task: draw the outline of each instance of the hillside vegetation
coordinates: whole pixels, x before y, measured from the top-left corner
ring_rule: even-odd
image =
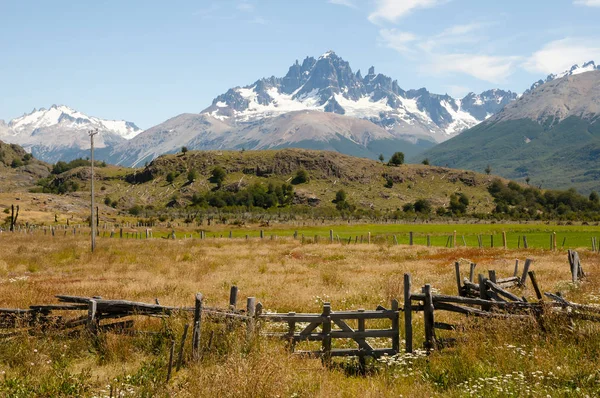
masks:
[[[208,206],[246,212],[250,207],[283,209],[290,206],[303,211],[332,212],[343,211],[347,213],[361,212],[406,213],[435,213],[436,209],[450,206],[452,199],[467,201],[469,212],[489,212],[494,208],[493,199],[486,189],[494,178],[477,173],[423,165],[390,165],[367,159],[353,157],[332,152],[292,149],[261,151],[194,151],[162,156],[143,168],[135,170],[110,166],[97,169],[98,183],[97,193],[106,204],[117,209],[177,209],[200,208]],[[79,190],[88,190],[89,172],[88,168],[74,168],[56,176],[50,183],[55,185],[76,183]],[[215,169],[222,169],[223,175],[217,180],[214,175]]]

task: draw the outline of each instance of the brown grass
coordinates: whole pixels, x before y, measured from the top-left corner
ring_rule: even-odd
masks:
[[[427,282],[442,293],[455,294],[454,261],[463,261],[463,275],[468,275],[468,261],[478,262],[477,272],[495,269],[499,277],[512,276],[515,259],[533,258],[537,278],[545,291],[561,291],[570,299],[580,302],[598,301],[598,280],[595,274],[600,262],[598,255],[580,253],[589,280],[577,287],[569,283],[570,275],[566,252],[453,249],[374,245],[303,245],[293,240],[243,241],[220,239],[175,241],[158,239],[147,241],[99,239],[97,252],[90,255],[88,242],[82,237],[35,237],[3,234],[0,238],[0,307],[26,307],[32,304],[52,303],[56,294],[81,295],[152,302],[157,297],[163,305],[192,306],[195,292],[202,292],[210,306],[226,306],[230,285],[240,286],[240,304],[246,296],[255,296],[271,311],[319,312],[323,301],[331,301],[334,310],[368,308],[388,304],[391,298],[402,299],[402,278],[405,271],[412,274],[414,291]],[[591,396],[598,392],[600,377],[596,370],[596,355],[600,354],[600,340],[596,325],[583,323],[572,325],[549,319],[550,330],[543,334],[534,323],[514,324],[498,321],[470,321],[460,316],[440,314],[438,319],[462,325],[463,332],[440,332],[446,337],[458,337],[457,346],[436,352],[427,359],[416,359],[412,368],[377,365],[366,377],[347,374],[351,361],[329,370],[323,368],[319,361],[290,356],[281,342],[261,339],[246,344],[243,334],[227,334],[217,325],[207,324],[203,334],[204,347],[211,329],[215,331],[215,345],[199,364],[189,364],[167,385],[163,382],[164,363],[170,339],[180,336],[183,324],[190,321],[187,317],[173,319],[165,323],[136,320],[138,329],[167,330],[170,337],[163,340],[146,336],[126,337],[107,334],[93,345],[88,338],[49,335],[23,336],[0,343],[0,369],[12,378],[37,386],[35,391],[65,391],[48,387],[51,381],[67,379],[73,386],[81,376],[82,391],[70,395],[99,393],[107,384],[131,389],[133,395],[223,396],[244,397],[292,396],[352,397],[464,395],[464,388],[458,385],[472,378],[498,376],[523,371],[527,380],[534,380],[533,372],[541,370],[548,378],[529,392],[515,384],[517,395],[544,396],[546,391],[558,397],[576,393],[578,388]],[[423,340],[421,321],[416,318],[415,345],[419,346]],[[507,345],[521,347],[534,356],[523,356]],[[0,388],[0,393],[19,389],[5,382]],[[517,292],[527,297],[535,295],[531,288]],[[42,371],[32,373],[30,362]],[[548,371],[557,375],[558,381],[551,380]],[[490,396],[505,396],[506,391]]]

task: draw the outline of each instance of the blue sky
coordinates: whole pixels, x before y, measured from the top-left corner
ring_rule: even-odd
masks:
[[[90,115],[110,119],[126,119],[145,129],[183,112],[199,112],[210,104],[213,98],[231,87],[249,84],[264,76],[283,76],[294,61],[333,50],[357,69],[364,71],[372,65],[380,72],[395,78],[403,89],[427,87],[430,91],[458,96],[497,87],[522,92],[534,81],[553,72],[560,72],[573,64],[593,59],[600,63],[600,0],[245,0],[143,0],[50,1],[0,0],[0,119],[8,120],[36,108],[65,104]]]

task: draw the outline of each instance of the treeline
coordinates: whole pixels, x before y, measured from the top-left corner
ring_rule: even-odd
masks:
[[[210,191],[202,194],[198,193],[193,194],[190,206],[195,207],[210,207],[221,208],[238,206],[248,208],[256,207],[265,209],[290,205],[294,197],[294,190],[292,185],[284,183],[280,184],[270,183],[266,186],[258,182],[247,187],[235,191],[221,190]]]
[[[79,158],[68,162],[63,161],[59,161],[55,164],[53,166],[51,173],[57,175],[78,167],[87,167],[91,166],[91,161],[88,159]],[[106,161],[95,161],[95,167],[107,167]]]
[[[514,219],[524,219],[545,220],[549,219],[574,221],[579,220],[600,221],[600,196],[594,191],[588,197],[580,194],[573,188],[565,191],[551,190],[542,191],[534,187],[524,187],[514,182],[504,184],[501,180],[497,179],[490,184],[488,191],[493,197],[496,204],[493,214],[498,217],[504,217]]]

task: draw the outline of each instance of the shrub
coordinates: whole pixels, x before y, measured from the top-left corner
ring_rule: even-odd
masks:
[[[176,177],[176,174],[173,172],[169,172],[166,177],[166,181],[169,183],[173,183]]]
[[[390,159],[388,163],[388,165],[397,166],[402,165],[404,162],[404,153],[402,152],[395,152]]]
[[[309,176],[308,172],[304,169],[301,169],[297,170],[296,174],[293,180],[292,179],[292,184],[300,184],[305,183],[309,181]]]
[[[195,181],[198,177],[198,173],[194,170],[192,170],[188,172],[187,179],[189,183],[191,183]]]
[[[227,174],[225,170],[222,167],[218,166],[212,170],[211,175],[211,182],[217,184],[217,188],[220,188],[225,179]]]

